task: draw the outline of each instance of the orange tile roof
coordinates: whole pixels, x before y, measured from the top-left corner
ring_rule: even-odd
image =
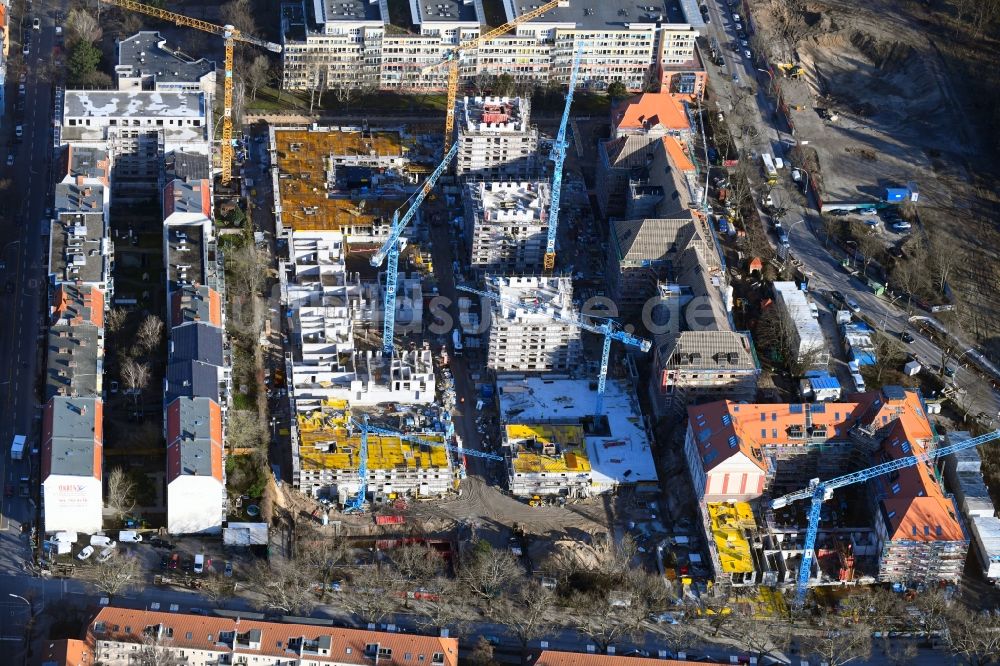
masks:
[[[381,650],[391,650],[391,654],[381,653],[377,662],[383,666],[413,666],[420,663],[429,666],[458,666],[458,640],[452,638],[261,621],[255,620],[222,618],[107,607],[101,610],[87,628],[87,643],[92,646],[99,640],[133,643],[142,642],[146,628],[161,626],[170,630],[169,646],[173,648],[224,652],[242,655],[265,657],[262,661],[269,663],[276,657],[285,659],[298,658],[299,652],[290,646],[299,641],[316,642],[317,652],[307,651],[303,656],[311,662],[326,663],[370,665],[373,659],[365,654],[366,646],[377,644]],[[231,634],[241,635],[241,643],[234,651]],[[440,661],[431,661],[434,654],[442,656]],[[252,639],[257,648],[242,642]],[[327,649],[327,654],[319,653],[318,648]]]
[[[664,137],[662,141],[667,153],[670,162],[674,167],[683,172],[693,172],[695,167],[686,150],[683,142],[674,137]]]
[[[68,640],[57,640],[51,641],[46,644],[38,662],[46,666],[88,666],[95,663],[92,652],[86,643],[82,640],[70,639]]]
[[[690,124],[682,102],[668,93],[643,93],[619,106],[614,113],[613,124],[617,130],[638,130],[647,129],[659,125],[668,130],[690,130]]]
[[[591,654],[543,650],[533,666],[687,666],[692,662],[667,659],[619,656],[613,655]],[[707,663],[711,666],[722,666],[721,662],[701,662]]]

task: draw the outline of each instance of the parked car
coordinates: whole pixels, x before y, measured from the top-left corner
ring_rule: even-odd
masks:
[[[742,19],[738,13],[733,13],[732,16],[735,23],[740,24]]]
[[[7,156],[6,162],[6,166],[10,167],[14,165],[15,156],[13,152],[9,152]]]
[[[748,49],[744,49],[743,54],[747,59],[751,59],[752,61],[752,52]]]
[[[96,558],[98,562],[104,562],[108,560],[115,554],[115,549],[116,545],[113,541],[113,545],[110,545],[102,550],[100,554]]]
[[[834,209],[827,212],[832,216],[840,217],[849,215],[850,211],[843,209]]]
[[[171,561],[171,557],[167,555],[161,556],[160,564],[160,568],[165,570],[169,568]]]
[[[143,541],[142,535],[133,530],[123,530],[119,532],[119,541],[126,543],[139,543]]]
[[[40,19],[36,17],[32,21],[32,29],[37,31],[41,29],[41,23]]]
[[[946,377],[950,378],[954,378],[956,374],[955,368],[946,365],[943,369],[943,373]]]
[[[899,220],[891,225],[891,227],[894,231],[898,231],[900,232],[910,230],[912,226],[910,223],[904,220]]]
[[[109,536],[103,535],[97,534],[99,535],[91,535],[89,544],[98,547],[106,547],[115,543]]]
[[[911,335],[908,331],[904,331],[900,334],[900,338],[904,343],[909,344],[914,343],[915,339],[912,334]]]
[[[232,577],[234,572],[232,561],[228,561],[225,563],[224,574],[227,577]]]
[[[860,305],[851,297],[849,297],[844,300],[846,305],[853,313],[860,313],[861,309]]]
[[[77,560],[84,561],[90,558],[93,554],[95,550],[93,546],[88,545],[77,554]]]
[[[170,558],[168,568],[171,570],[177,570],[179,566],[180,561],[180,557],[178,553],[174,553]]]
[[[830,292],[831,298],[836,302],[840,303],[844,301],[844,296],[840,291],[834,290]]]
[[[193,572],[196,574],[202,574],[204,571],[205,563],[205,559],[204,555],[199,553],[195,555],[193,565]]]

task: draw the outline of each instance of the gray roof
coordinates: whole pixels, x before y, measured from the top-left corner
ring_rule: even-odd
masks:
[[[212,400],[198,396],[194,398],[182,397],[177,399],[179,432],[169,432],[172,441],[168,441],[168,446],[179,446],[179,469],[167,471],[173,477],[185,475],[212,476]]]
[[[45,389],[46,398],[57,396],[93,396],[98,393],[100,384],[98,380],[103,372],[103,361],[99,346],[103,344],[99,329],[92,324],[80,323],[68,326],[64,323],[51,326],[47,338]]]
[[[107,179],[109,175],[109,156],[107,151],[100,148],[92,147],[71,145],[67,144],[65,150],[68,156],[67,174],[73,178],[80,177],[92,179]]]
[[[212,210],[205,210],[205,195],[210,189],[208,183],[204,180],[182,180],[176,179],[171,181],[166,185],[163,195],[164,218],[173,213],[195,213],[210,216]],[[211,205],[209,197],[208,205]]]
[[[478,2],[466,2],[462,0],[412,0],[410,4],[411,8],[416,5],[417,11],[412,17],[415,24],[430,22],[468,22],[483,23],[486,21],[481,19]]]
[[[185,181],[207,179],[211,177],[209,160],[208,156],[200,153],[193,153],[181,151],[171,151],[165,157],[165,171],[167,180],[179,179]]]
[[[56,283],[81,281],[85,283],[104,282],[107,257],[102,250],[111,248],[109,243],[105,242],[105,226],[102,212],[90,213],[60,213],[57,219],[50,223],[50,244],[49,271]]]
[[[214,70],[214,63],[203,59],[194,60],[179,51],[173,51],[165,46],[165,41],[157,31],[143,31],[119,42],[118,47],[119,64],[115,72],[134,77],[149,77],[155,82],[186,82],[197,83],[200,79]]]
[[[193,323],[173,328],[170,333],[171,361],[196,361],[210,365],[223,366],[223,337],[221,329],[204,323]]]
[[[571,24],[581,29],[627,30],[629,25],[679,22],[683,22],[683,15],[678,12],[668,13],[664,0],[657,0],[646,5],[624,0],[613,0],[609,2],[594,2],[578,3],[572,2],[566,7],[557,7],[532,21],[550,23],[554,22]],[[505,5],[512,2],[515,7],[518,16],[543,3],[524,0],[506,0]],[[655,11],[650,11],[647,7],[655,7]]]
[[[179,288],[171,294],[171,311],[170,325],[174,327],[191,322],[206,322],[210,323],[212,319],[211,296],[212,289],[205,285],[194,286],[189,284]]]
[[[85,184],[79,185],[75,182],[55,184],[54,202],[55,210],[59,212],[92,213],[103,213],[104,199],[104,186],[99,184]]]
[[[95,450],[96,421],[101,418],[101,402],[99,398],[76,398],[54,397],[46,408],[51,412],[52,423],[51,440],[51,455],[48,468],[50,475],[61,475],[85,477],[99,475],[100,469],[95,469]]]
[[[178,397],[201,397],[220,402],[219,385],[219,367],[192,361],[172,361],[167,365],[166,382],[166,402],[171,402]]]
[[[661,219],[615,220],[611,222],[613,240],[620,260],[624,263],[655,261],[663,261],[676,258],[696,235],[696,231],[692,215],[689,211],[686,216],[669,219]]]
[[[68,91],[64,94],[64,118],[90,117],[95,118],[144,117],[199,118],[206,114],[204,93],[197,92],[107,91]]]
[[[201,226],[197,224],[190,225],[169,225],[167,243],[168,247],[167,266],[167,276],[171,291],[184,285],[205,284],[206,266],[206,258],[204,253],[203,230]]]
[[[724,369],[729,370],[743,369],[747,370],[756,369],[756,364],[750,350],[751,343],[748,334],[733,331],[718,330],[714,331],[683,331],[677,336],[663,341],[659,346],[659,356],[663,361],[666,368],[672,368],[696,370]]]
[[[368,20],[381,22],[382,18],[380,7],[380,3],[366,0],[322,0],[321,6],[323,13],[323,17],[317,17],[317,22],[352,21]]]

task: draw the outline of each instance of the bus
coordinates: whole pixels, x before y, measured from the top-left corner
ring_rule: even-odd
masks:
[[[763,153],[761,156],[763,168],[767,183],[774,186],[777,182],[777,172],[771,155],[767,153]]]

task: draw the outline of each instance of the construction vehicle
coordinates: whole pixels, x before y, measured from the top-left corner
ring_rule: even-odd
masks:
[[[393,437],[422,446],[441,448],[461,456],[471,456],[496,461],[503,461],[503,457],[481,451],[454,446],[443,442],[432,442],[418,437],[381,427],[370,425],[366,415],[360,422],[352,418],[348,420],[349,424],[359,428],[361,434],[359,452],[359,489],[354,498],[348,500],[344,510],[351,513],[364,511],[368,484],[368,436],[372,434],[387,437]]]
[[[232,25],[220,26],[198,19],[193,18],[131,0],[100,0],[105,3],[119,8],[144,14],[185,27],[189,27],[220,36],[224,38],[225,60],[224,95],[222,133],[220,148],[221,174],[221,184],[226,185],[231,181],[234,153],[233,126],[232,119],[234,51],[234,41],[250,44],[278,53],[283,49],[280,45],[243,33]]]
[[[573,326],[589,332],[604,336],[600,373],[598,381],[598,391],[594,415],[596,420],[603,414],[603,396],[605,392],[611,345],[612,340],[617,340],[626,345],[638,348],[645,353],[651,349],[651,341],[639,338],[619,329],[613,320],[607,319],[601,324],[595,324],[579,319],[574,319],[563,317],[540,307],[523,302],[516,302],[503,298],[495,293],[477,290],[466,286],[458,286],[458,290],[478,295],[504,305],[547,317],[555,321]]]
[[[810,499],[811,503],[808,515],[808,524],[796,589],[796,605],[801,607],[805,601],[812,563],[815,558],[815,548],[823,501],[831,498],[835,490],[850,485],[866,482],[871,479],[955,453],[1000,439],[1000,429],[993,432],[930,451],[889,461],[826,481],[815,479],[811,481],[808,488],[774,499],[771,503],[772,509],[780,509],[795,501]]]
[[[537,495],[533,495],[529,502],[528,501],[529,506],[533,507],[537,507],[542,505],[541,497]]]
[[[394,211],[392,224],[388,238],[383,245],[372,257],[370,262],[373,267],[379,267],[387,258],[386,277],[386,286],[384,302],[383,337],[383,354],[390,358],[394,350],[393,340],[400,245],[400,241],[402,233],[438,180],[444,173],[457,152],[458,144],[448,149],[443,160],[428,177],[405,213],[400,217],[402,206]]]
[[[455,108],[459,79],[459,65],[461,57],[464,52],[476,49],[492,39],[506,33],[518,25],[538,17],[559,6],[568,6],[568,0],[552,0],[523,13],[508,23],[482,33],[479,37],[461,42],[440,61],[422,68],[421,72],[425,73],[445,65],[448,67],[447,97],[446,108],[446,122],[444,136],[444,144],[446,152],[452,143],[455,118]]]
[[[554,164],[546,249],[543,266],[546,271],[552,271],[555,266],[555,252],[560,205],[563,170],[568,142],[566,136],[570,110],[573,100],[579,68],[585,42],[580,42],[574,58],[565,104],[558,132],[550,153],[550,158]]]

